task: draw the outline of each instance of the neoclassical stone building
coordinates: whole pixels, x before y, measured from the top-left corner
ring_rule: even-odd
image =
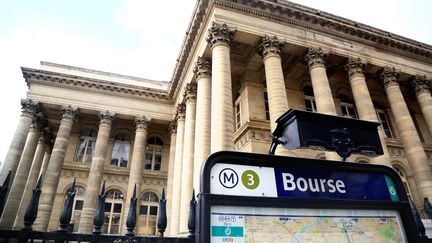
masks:
[[[270,143],[270,133],[275,127],[275,120],[290,108],[380,122],[379,132],[385,154],[375,158],[351,156],[348,163],[375,163],[393,167],[401,176],[412,199],[420,208],[424,197],[432,198],[432,100],[429,81],[432,76],[432,46],[310,8],[284,1],[251,0],[247,1],[203,0],[197,2],[172,78],[168,83],[44,62],[39,69],[21,68],[29,90],[26,98],[22,100],[22,113],[0,176],[0,183],[4,180],[8,171],[12,170],[11,188],[0,223],[1,228],[18,228],[22,226],[24,212],[39,174],[43,179],[39,213],[35,225],[37,230],[53,230],[58,228],[60,211],[67,191],[75,178],[78,186],[73,215],[74,231],[91,232],[98,194],[104,180],[107,191],[104,232],[113,233],[123,232],[130,199],[135,183],[139,195],[138,234],[154,234],[158,202],[163,187],[167,190],[170,234],[187,233],[187,214],[193,188],[199,191],[199,170],[203,160],[211,153],[222,150],[267,153]],[[339,160],[337,155],[321,151],[303,150],[285,151],[281,148],[276,154],[312,158]]]

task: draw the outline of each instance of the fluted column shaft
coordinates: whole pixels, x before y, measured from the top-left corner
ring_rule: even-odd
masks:
[[[11,229],[13,225],[19,206],[23,193],[23,189],[25,186],[36,150],[41,133],[40,129],[35,121],[31,127],[28,134],[26,142],[13,182],[9,191],[9,193],[0,222],[0,228]]]
[[[400,138],[410,165],[415,182],[421,198],[427,197],[432,199],[432,172],[427,160],[427,157],[406,103],[400,89],[398,82],[398,71],[394,68],[388,67],[384,67],[381,77],[383,81],[383,83],[392,112],[394,115],[396,125],[400,133]]]
[[[232,93],[231,68],[230,59],[230,44],[235,31],[224,24],[222,25],[214,23],[213,24],[209,31],[208,41],[211,47],[212,53],[212,63],[211,112],[211,126],[215,129],[211,129],[211,151],[212,153],[223,150],[234,150],[234,140],[233,136],[234,130],[233,104]]]
[[[136,129],[131,164],[130,168],[128,185],[126,201],[125,209],[123,214],[126,218],[129,211],[130,205],[130,199],[133,195],[135,185],[136,187],[136,191],[138,194],[138,198],[141,191],[141,185],[143,174],[143,164],[145,160],[147,135],[150,119],[149,119],[142,115],[138,115],[140,116],[136,116],[135,121]],[[126,224],[123,224],[123,233],[127,233],[127,229]],[[139,221],[138,219],[136,227],[137,229],[139,226]]]
[[[359,119],[364,120],[375,122],[379,122],[370,94],[367,87],[366,80],[364,74],[364,67],[366,64],[359,58],[349,58],[348,64],[345,66],[348,72],[350,85],[351,85],[353,95]],[[385,140],[384,133],[382,129],[378,129],[378,132],[384,154],[381,156],[370,159],[372,163],[382,164],[387,166],[392,167],[387,147]]]
[[[167,219],[169,219],[167,222],[167,226],[166,231],[169,236],[171,233],[171,216],[173,192],[174,171],[175,163],[176,142],[177,134],[176,135],[177,129],[177,122],[174,120],[172,120],[169,125],[169,131],[171,135],[170,138],[170,142],[169,163],[168,169],[167,190],[167,204],[166,208],[167,212]]]
[[[177,128],[176,145],[175,158],[173,180],[172,195],[171,218],[171,235],[176,235],[179,231],[180,209],[181,188],[182,174],[183,147],[185,134],[185,104],[179,104],[177,108],[177,112],[176,116],[177,122]]]
[[[106,156],[107,146],[115,113],[104,111],[99,113],[99,126],[94,153],[89,174],[88,179],[84,200],[83,207],[81,214],[79,227],[78,231],[81,233],[91,233],[93,229],[93,220],[96,210],[98,199],[98,195],[101,187],[104,169],[104,165],[106,160]]]
[[[21,99],[22,112],[16,129],[4,161],[0,175],[0,183],[3,183],[10,169],[11,170],[10,185],[13,181],[22,153],[25,145],[28,133],[36,114],[40,111],[40,102],[28,99]]]
[[[185,95],[186,103],[185,132],[184,141],[182,173],[181,188],[180,211],[180,224],[179,231],[182,233],[188,233],[188,226],[189,205],[190,199],[192,195],[193,186],[194,164],[193,166],[194,158],[195,125],[196,117],[196,84],[188,83],[186,89]]]
[[[325,66],[328,53],[323,51],[321,48],[309,48],[308,53],[305,58],[308,63],[312,86],[313,86],[314,96],[318,112],[320,113],[337,116],[335,105],[327,75]],[[326,158],[330,160],[341,160],[339,156],[334,152],[325,152]]]
[[[41,194],[38,214],[34,226],[35,230],[42,231],[47,231],[48,226],[59,181],[66,151],[68,145],[70,134],[73,123],[79,113],[78,108],[69,105],[61,107],[61,111],[62,117],[50,158],[46,172],[46,175],[42,185],[43,190]]]
[[[210,62],[203,58],[199,57],[194,70],[197,84],[196,118],[195,133],[195,153],[193,171],[194,171],[193,178],[193,186],[196,192],[200,192],[200,173],[203,162],[210,153],[210,146],[211,138],[210,140],[211,126],[211,81]]]
[[[430,84],[429,82],[424,75],[416,75],[412,83],[414,89],[416,94],[416,97],[422,111],[423,116],[428,126],[430,132],[432,135],[432,98],[430,88]]]
[[[18,210],[14,219],[13,228],[16,229],[21,229],[24,225],[24,215],[27,208],[29,204],[32,195],[33,189],[36,185],[40,172],[42,165],[43,160],[48,147],[47,142],[48,137],[49,133],[45,132],[39,139],[36,150],[28,176],[27,182],[25,185],[19,205]]]

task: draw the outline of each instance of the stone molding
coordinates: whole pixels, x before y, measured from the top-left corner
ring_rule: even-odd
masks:
[[[195,83],[187,83],[185,89],[184,95],[186,103],[196,101],[197,89],[197,84]]]
[[[71,120],[69,121],[74,121],[79,115],[79,108],[75,106],[67,105],[62,105],[60,109],[60,114],[61,112],[62,119]]]
[[[208,34],[207,41],[211,48],[219,44],[224,44],[230,46],[235,32],[235,28],[229,27],[224,23],[225,24],[219,24],[213,21],[212,25],[208,31]]]
[[[360,58],[358,57],[349,57],[347,64],[345,65],[345,69],[348,73],[348,76],[351,77],[355,75],[359,75],[364,76],[364,69],[367,63]]]
[[[151,122],[151,118],[147,118],[146,116],[142,115],[138,115],[135,117],[135,121],[136,131],[143,131],[147,130]]]
[[[393,86],[399,86],[398,81],[399,74],[399,70],[398,70],[394,67],[384,66],[380,74],[380,77],[382,81],[384,88],[387,88]]]
[[[279,56],[281,56],[282,50],[286,43],[287,42],[278,40],[277,36],[273,36],[271,37],[267,35],[265,35],[262,40],[259,46],[259,48],[258,50],[260,55],[264,58],[269,54],[275,54]]]
[[[411,85],[417,95],[418,95],[424,92],[430,92],[431,87],[431,83],[429,79],[428,81],[425,75],[415,75],[411,82]]]
[[[315,48],[317,47],[311,47],[308,49],[308,53],[305,55],[305,59],[310,69],[317,67],[323,67],[325,68],[327,56],[328,56],[328,52],[327,51],[323,51],[321,47]]]
[[[21,107],[22,115],[31,117],[32,119],[36,119],[36,114],[40,112],[41,110],[41,106],[40,102],[35,100],[29,99],[21,99]]]
[[[168,128],[171,135],[172,134],[176,134],[177,130],[177,121],[178,120],[174,119],[170,121],[169,124]]]
[[[105,111],[101,111],[98,113],[99,121],[99,127],[103,126],[110,127],[111,127],[115,118],[116,113],[106,110]]]
[[[186,107],[185,103],[179,103],[177,107],[176,115],[176,119],[178,123],[178,120],[182,119],[183,120],[185,119],[186,111]]]
[[[210,61],[205,58],[201,57],[198,57],[194,68],[193,71],[197,80],[198,80],[205,77],[210,78],[211,76],[211,65]]]

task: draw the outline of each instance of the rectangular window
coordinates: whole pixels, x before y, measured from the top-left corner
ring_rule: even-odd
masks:
[[[266,120],[270,120],[269,106],[268,97],[267,88],[265,88],[264,91],[264,100],[265,110]]]
[[[390,121],[388,120],[384,111],[385,110],[377,109],[376,110],[377,116],[379,120],[381,123],[381,127],[383,130],[385,138],[393,138],[393,134],[392,133]]]
[[[342,116],[350,118],[358,119],[357,113],[355,108],[353,104],[341,102],[341,104]]]
[[[305,103],[306,111],[315,112],[317,112],[316,105],[314,97],[310,96],[305,96],[304,99],[305,99]]]
[[[235,109],[235,115],[236,129],[239,129],[241,126],[241,104],[238,100],[238,102],[236,102]]]

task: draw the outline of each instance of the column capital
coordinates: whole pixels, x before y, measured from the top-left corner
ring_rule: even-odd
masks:
[[[187,103],[192,101],[196,101],[197,89],[197,84],[195,83],[187,83],[185,89],[184,95],[186,102]]]
[[[99,121],[99,127],[103,126],[110,127],[111,127],[115,117],[116,113],[114,112],[109,111],[105,110],[106,111],[101,111],[98,113]]]
[[[206,77],[210,78],[211,74],[211,66],[210,61],[202,57],[198,57],[194,68],[193,71],[197,80]]]
[[[229,46],[231,44],[235,30],[234,28],[230,27],[228,27],[225,23],[223,24],[219,24],[213,21],[212,25],[208,31],[208,34],[207,41],[211,48],[219,44],[224,44]]]
[[[28,116],[34,119],[35,119],[36,114],[40,112],[41,110],[41,106],[39,101],[28,99],[21,99],[21,105],[22,115]]]
[[[399,86],[398,82],[399,72],[395,67],[391,67],[387,66],[385,68],[384,66],[380,74],[380,78],[382,79],[382,83],[385,89],[386,88],[393,86]]]
[[[78,107],[69,105],[62,105],[60,109],[60,114],[61,112],[62,119],[64,119],[68,120],[73,121],[77,118],[79,114],[79,110]]]
[[[176,119],[177,121],[179,120],[183,120],[185,119],[185,115],[186,107],[185,103],[179,103],[177,107],[176,115]]]
[[[135,121],[136,131],[143,131],[147,130],[148,126],[150,125],[151,119],[152,118],[147,118],[146,116],[142,115],[138,115],[135,117]]]
[[[275,36],[269,37],[271,36],[265,35],[264,36],[259,46],[259,50],[258,50],[261,56],[264,58],[269,54],[275,54],[279,56],[281,55],[283,47],[286,45],[285,41],[281,41]]]
[[[347,64],[345,65],[345,69],[348,73],[348,76],[351,77],[357,75],[365,76],[364,75],[364,69],[366,65],[366,62],[360,58],[358,57],[349,57]]]
[[[308,52],[305,57],[305,59],[310,69],[318,66],[325,67],[326,63],[327,55],[328,57],[328,52],[323,50],[322,49],[321,47],[315,48],[317,47],[310,47],[308,50]]]
[[[413,88],[416,94],[417,95],[418,95],[424,92],[430,92],[431,87],[431,83],[429,79],[428,81],[425,75],[415,75],[413,79],[411,81],[411,85]]]
[[[169,123],[169,127],[168,127],[170,134],[176,134],[177,130],[177,120],[175,119],[171,120]]]

